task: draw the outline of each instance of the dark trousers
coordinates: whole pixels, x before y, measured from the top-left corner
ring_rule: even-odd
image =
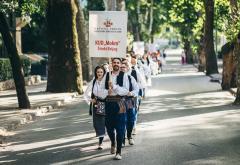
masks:
[[[132,109],[127,109],[126,114],[127,120],[126,125],[127,137],[129,140],[132,136],[132,131],[135,123],[136,117],[136,112],[135,108],[130,108]],[[125,133],[124,135],[124,139],[123,144],[125,144]]]
[[[107,100],[106,105],[106,115],[105,122],[108,135],[111,141],[111,145],[116,147],[115,142],[115,138],[117,142],[117,152],[117,153],[121,154],[121,150],[122,144],[124,137],[125,128],[126,122],[126,114],[124,113],[119,113],[119,106],[117,102],[108,102]],[[115,129],[116,131],[116,138],[115,135]]]
[[[138,112],[141,104],[142,98],[138,98],[137,101],[136,109],[135,114],[135,122],[134,127],[136,125],[138,117]]]
[[[136,112],[135,108],[131,108],[133,109],[128,109],[126,115],[127,113],[127,122],[126,126],[127,130],[127,137],[128,139],[131,138],[132,132],[135,122],[136,118],[135,114]]]

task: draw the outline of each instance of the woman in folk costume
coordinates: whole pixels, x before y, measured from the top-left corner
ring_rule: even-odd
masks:
[[[151,66],[150,68],[151,64],[151,61],[148,56],[148,54],[144,54],[141,59],[141,62],[143,66],[144,72],[146,78],[147,86],[151,86]]]
[[[102,148],[102,144],[105,134],[105,98],[106,98],[108,94],[108,90],[107,90],[104,88],[105,84],[105,70],[103,67],[99,66],[97,66],[94,72],[95,76],[91,82],[89,84],[84,93],[84,97],[90,105],[90,113],[93,117],[93,124],[96,134],[97,137],[99,137],[99,141],[98,148],[100,151]]]

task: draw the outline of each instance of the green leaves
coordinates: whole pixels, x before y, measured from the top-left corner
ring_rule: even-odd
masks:
[[[227,37],[228,41],[234,41],[236,38],[239,32],[240,28],[240,12],[239,14],[240,4],[238,3],[237,2],[236,6],[231,6],[231,9],[229,9],[229,18],[226,20],[225,24],[224,28],[225,26],[225,33]]]
[[[47,0],[21,0],[23,1],[15,0],[2,0],[2,1],[0,4],[0,12],[1,12],[7,15],[10,13],[14,12],[18,15],[20,15],[24,17],[29,16],[30,16],[35,13],[38,13],[44,15],[45,13],[47,2]]]
[[[15,11],[15,10],[18,6],[18,4],[17,0],[2,0],[2,2],[0,4],[0,12],[7,14],[7,13]]]

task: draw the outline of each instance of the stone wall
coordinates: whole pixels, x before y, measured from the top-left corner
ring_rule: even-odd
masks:
[[[37,75],[35,75],[31,76],[25,77],[25,82],[26,86],[27,86],[39,83],[41,82],[41,76]],[[11,89],[15,89],[15,84],[13,79],[9,80],[1,82],[0,83],[0,91]]]

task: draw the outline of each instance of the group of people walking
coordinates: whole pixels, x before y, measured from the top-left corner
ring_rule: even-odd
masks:
[[[84,94],[85,99],[90,103],[90,113],[93,117],[93,124],[97,137],[99,138],[98,149],[101,150],[105,134],[107,133],[111,142],[110,153],[115,155],[114,159],[118,160],[122,159],[121,151],[125,144],[125,136],[130,146],[134,144],[133,134],[135,134],[137,118],[139,109],[141,103],[141,99],[145,96],[146,89],[151,78],[151,72],[146,59],[141,60],[138,56],[132,52],[129,54],[127,54],[126,58],[122,59],[118,58],[112,58],[111,64],[104,64],[95,68],[93,80],[89,84]]]

